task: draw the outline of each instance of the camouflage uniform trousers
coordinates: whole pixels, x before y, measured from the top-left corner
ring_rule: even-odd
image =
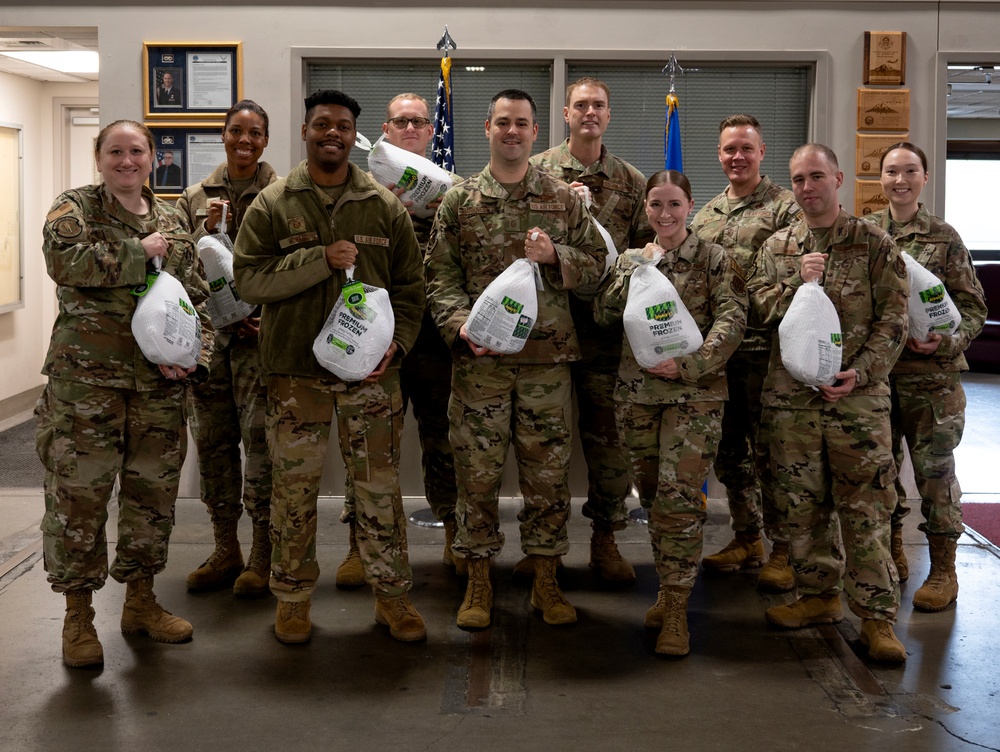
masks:
[[[190,424],[198,452],[201,498],[208,508],[213,523],[239,519],[245,506],[253,522],[266,524],[270,514],[271,478],[271,461],[266,442],[265,419],[265,390],[261,380],[260,358],[256,339],[241,339],[233,335],[226,348],[212,352],[209,378],[192,386],[189,392]],[[245,470],[240,450],[241,440],[246,458]]]
[[[702,552],[704,523],[707,515],[706,502],[701,490],[713,465],[721,430],[724,403],[719,401],[693,401],[652,405],[618,402],[617,417],[622,440],[626,446],[641,504],[649,513],[649,531],[655,565],[661,584],[690,588],[694,585]]]
[[[836,594],[844,587],[852,610],[860,617],[895,621],[899,603],[899,577],[890,555],[890,514],[897,500],[895,491],[896,465],[892,458],[889,397],[848,396],[817,409],[764,408],[767,425],[781,426],[783,430],[771,432],[771,458],[777,503],[786,505],[791,557],[799,596]]]
[[[166,382],[164,388],[145,392],[101,387],[51,377],[34,410],[38,427],[35,445],[46,472],[44,485],[45,511],[42,522],[44,566],[54,592],[101,588],[109,575],[106,529],[108,509],[116,478],[120,478],[118,525],[118,540],[110,574],[119,583],[154,576],[165,568],[186,441],[183,386]]]
[[[898,468],[903,462],[902,442],[904,438],[909,449],[924,522],[918,528],[926,534],[941,534],[957,539],[964,531],[961,502],[961,491],[955,468],[954,451],[960,442],[964,431],[966,399],[958,371],[891,375],[892,397],[892,426],[893,452]],[[903,487],[897,477],[896,488],[898,500],[892,515],[893,524],[902,524],[902,519],[910,512]]]
[[[615,402],[613,398],[617,379],[619,357],[608,363],[598,355],[592,361],[571,363],[572,380],[576,394],[578,418],[577,424],[588,472],[588,497],[581,510],[584,516],[614,530],[626,529],[628,521],[628,511],[626,501],[630,486],[629,463],[621,447],[615,416]]]
[[[522,552],[550,556],[567,554],[569,548],[567,525],[571,506],[568,478],[572,439],[571,416],[571,374],[568,364],[507,364],[501,356],[476,358],[470,354],[455,357],[452,396],[449,404],[450,438],[454,453],[458,496],[456,512],[457,530],[453,551],[465,559],[499,555],[505,541],[499,525],[499,493],[503,469],[512,435],[523,503],[518,515]]]
[[[763,527],[769,540],[787,540],[787,533],[784,529],[784,514],[776,508],[769,472],[768,443],[762,420],[762,386],[767,373],[770,356],[769,351],[746,351],[738,350],[727,363],[728,398],[722,424],[722,431],[715,468],[717,477],[726,487],[729,508],[732,519],[732,527],[735,532],[759,532]]]
[[[334,378],[272,375],[267,382],[267,434],[273,462],[273,489],[271,507],[272,572],[270,590],[282,601],[307,601],[315,587],[320,570],[316,555],[317,501],[332,419],[336,414],[341,454],[357,498],[357,540],[367,580],[377,595],[392,597],[408,592],[413,583],[406,550],[406,530],[398,479],[399,447],[403,417],[398,371],[390,370],[376,383],[344,383]]]

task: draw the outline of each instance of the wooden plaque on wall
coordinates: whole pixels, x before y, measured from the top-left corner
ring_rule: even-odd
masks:
[[[864,134],[858,133],[856,137],[856,165],[855,172],[857,176],[876,176],[880,174],[879,168],[881,157],[891,145],[908,139],[908,133],[880,134]]]
[[[857,131],[888,131],[897,132],[908,131],[910,116],[910,91],[906,89],[873,89],[858,87]]]
[[[863,83],[875,85],[901,85],[905,83],[905,58],[906,32],[866,31],[864,37],[864,60]]]
[[[880,182],[876,180],[859,180],[855,180],[855,207],[854,214],[859,217],[884,209],[888,206],[888,200],[882,190]]]

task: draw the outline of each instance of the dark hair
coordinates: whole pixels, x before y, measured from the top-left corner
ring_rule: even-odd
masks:
[[[353,98],[338,90],[328,89],[324,89],[313,93],[305,99],[305,122],[309,122],[313,113],[314,108],[319,105],[336,105],[345,107],[351,112],[354,118],[355,123],[361,112],[361,107]]]
[[[517,101],[527,101],[530,103],[533,123],[537,120],[537,110],[536,105],[531,95],[522,90],[516,89],[505,89],[496,94],[492,99],[489,106],[487,116],[487,121],[491,122],[495,109],[495,105],[498,100],[502,98]]]
[[[610,104],[610,90],[606,83],[594,77],[583,77],[566,86],[566,107],[570,105],[570,99],[573,92],[576,88],[583,86],[589,86],[602,89],[604,92],[609,104]]]
[[[121,119],[113,122],[104,127],[99,133],[95,143],[95,160],[99,155],[102,147],[109,133],[113,130],[119,128],[130,128],[139,132],[145,137],[151,154],[155,152],[155,145],[153,136],[150,130],[144,125],[136,121],[125,119]]]
[[[793,153],[790,159],[791,161],[808,152],[815,152],[824,156],[832,165],[839,172],[839,162],[835,153],[831,148],[822,144],[814,143],[807,143],[797,148]]]
[[[917,156],[920,160],[925,173],[928,172],[928,161],[925,153],[921,148],[909,142],[904,141],[893,144],[886,149],[881,156],[880,161],[880,173],[886,157],[888,153],[896,149],[903,149],[911,152]]]
[[[232,117],[238,113],[244,111],[248,111],[261,117],[264,124],[264,132],[266,137],[269,136],[269,119],[265,110],[255,102],[249,99],[245,99],[239,101],[228,110],[225,117],[224,128],[227,128]]]
[[[662,170],[655,173],[647,180],[646,187],[646,196],[654,188],[664,185],[673,185],[680,188],[686,195],[689,200],[692,200],[692,191],[690,183],[687,177],[681,172],[674,170]]]
[[[736,114],[727,117],[720,121],[719,128],[720,135],[726,128],[746,126],[754,128],[762,137],[762,129],[760,123],[753,115],[745,114]]]

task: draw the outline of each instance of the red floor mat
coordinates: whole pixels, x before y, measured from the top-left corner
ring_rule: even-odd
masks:
[[[962,507],[964,525],[973,529],[995,545],[1000,546],[1000,503],[964,503]]]

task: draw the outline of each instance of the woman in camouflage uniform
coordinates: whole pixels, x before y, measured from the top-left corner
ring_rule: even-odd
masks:
[[[658,239],[641,250],[629,250],[618,259],[594,304],[597,322],[606,325],[622,319],[634,270],[646,263],[653,263],[671,281],[704,337],[704,343],[696,352],[666,360],[649,370],[639,366],[627,337],[624,344],[615,395],[617,421],[622,442],[626,445],[641,504],[649,511],[649,530],[660,587],[656,604],[646,613],[645,626],[660,629],[656,644],[657,654],[682,656],[690,652],[686,614],[688,597],[696,579],[706,510],[701,490],[716,456],[727,389],[725,365],[742,340],[747,316],[746,287],[740,265],[719,245],[698,239],[685,224],[694,206],[689,182],[683,174],[671,170],[655,173],[647,182],[645,208],[649,223]]]

